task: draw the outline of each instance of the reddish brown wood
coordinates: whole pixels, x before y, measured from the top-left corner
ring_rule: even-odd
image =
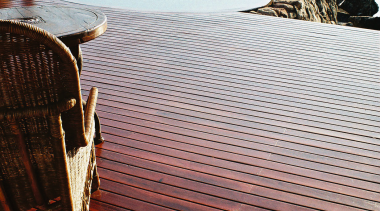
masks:
[[[193,51],[189,51],[188,46],[182,47],[183,42],[173,47],[173,51],[166,57],[169,63],[175,63],[179,53],[193,53],[189,56],[189,60],[185,61],[182,65],[187,66],[193,62],[197,62],[203,66],[207,67],[211,67],[212,64],[220,67],[220,69],[226,69],[226,73],[233,73],[233,75],[249,75],[249,69],[259,69],[260,66],[265,66],[265,62],[261,62],[259,65],[247,64],[244,60],[250,56],[259,56],[274,53],[269,50],[262,52],[249,51],[247,54],[246,49],[241,49],[241,54],[233,57],[228,53],[228,48],[225,48],[224,54],[220,54],[219,50],[217,54],[209,55],[207,60],[203,58],[211,52],[204,48],[193,48]],[[130,51],[127,52],[123,49],[111,44],[108,49],[116,52],[123,53],[123,57],[128,58],[135,58],[138,56],[144,60],[148,60],[152,58],[162,58],[160,54],[167,46],[158,39],[154,39],[151,43],[144,42],[143,37],[139,39],[134,39],[135,37],[139,38],[140,34],[132,34],[134,37],[129,37],[131,44]],[[342,90],[342,92],[359,91],[352,88],[359,87],[362,89],[366,89],[366,87],[359,84],[354,84],[350,81],[342,81],[336,80],[336,84],[331,83],[330,87],[328,82],[337,78],[333,76],[330,78],[316,78],[315,82],[316,84],[307,84],[308,87],[318,87],[317,84],[323,86],[318,88],[323,88],[333,91],[335,87],[338,91],[340,86],[350,84],[353,86],[346,86],[348,90]],[[306,77],[311,74],[317,75],[321,72],[309,72],[305,73],[300,72],[300,78],[288,81],[291,84],[300,81],[303,86],[303,81],[311,81],[313,79]],[[289,79],[288,74],[293,75],[292,73],[298,71],[294,70],[286,70],[283,75],[277,77],[280,79]],[[101,54],[94,49],[90,48],[88,49],[98,56],[108,58],[108,56]],[[360,64],[357,69],[366,68],[373,69],[373,67]],[[281,69],[277,66],[272,66],[267,70],[274,71]],[[143,46],[154,46],[154,49],[144,51]],[[228,63],[219,60],[224,57],[230,57]],[[286,61],[290,58],[281,58],[282,55],[275,55],[282,61]],[[264,77],[270,75],[270,72],[262,76],[261,71],[258,71],[258,76]],[[199,43],[192,40],[188,40],[187,43],[191,43],[193,46]],[[369,81],[373,81],[373,79],[365,78],[363,74],[363,80]],[[336,62],[342,66],[347,65],[346,61],[341,63]],[[337,75],[344,73],[340,70]],[[332,61],[327,60],[326,64]],[[322,81],[328,84],[319,83]],[[99,44],[107,44],[103,42]],[[323,92],[323,89],[318,90]],[[137,52],[136,49],[140,49]],[[311,58],[305,58],[306,60]]]
[[[2,210],[7,211],[11,211],[11,205],[9,201],[6,196],[6,192],[5,190],[2,182],[0,182],[0,202],[2,209]]]
[[[44,205],[45,201],[45,200],[42,195],[42,192],[38,183],[38,182],[35,170],[31,161],[28,150],[27,151],[25,140],[20,129],[18,124],[15,122],[11,122],[11,127],[13,131],[12,131],[16,138],[16,143],[18,144],[20,156],[25,167],[25,170],[28,176],[29,182],[36,201],[37,205]]]
[[[217,123],[212,121],[219,120],[218,121],[225,119],[227,123],[232,123],[239,122],[234,119],[229,118],[230,115],[226,115],[228,118],[219,115],[218,116],[206,113],[198,113],[196,112],[199,108],[194,112],[193,110],[185,110],[179,109],[175,107],[167,107],[166,105],[170,105],[170,103],[165,105],[164,104],[159,104],[147,102],[133,100],[134,96],[130,94],[128,98],[123,99],[119,102],[109,101],[104,101],[104,105],[113,104],[113,106],[117,106],[117,108],[108,109],[106,108],[104,109],[111,111],[118,111],[123,112],[123,109],[118,109],[123,107],[124,103],[129,103],[129,109],[133,109],[133,110],[146,112],[150,114],[156,114],[157,109],[161,110],[162,112],[166,112],[165,117],[166,117],[171,113],[170,117],[176,119],[181,118],[180,120],[182,120],[181,116],[179,115],[181,112],[185,112],[197,118],[192,118],[192,123],[195,123],[197,121],[198,124],[205,123],[208,125],[214,125],[219,127],[223,125]],[[240,115],[235,113],[234,117],[241,117],[247,120],[250,120],[244,117],[246,116]],[[249,122],[240,121],[240,124],[238,125],[249,125]],[[145,106],[149,106],[149,108],[146,108],[139,106],[139,103],[144,103]],[[358,162],[360,159],[360,157],[356,157],[353,161]],[[196,119],[200,117],[201,118],[208,118],[202,121]],[[341,159],[345,159],[346,156],[342,156]],[[103,111],[103,107],[99,109]],[[257,137],[256,140],[261,138]],[[251,133],[255,136],[256,134]],[[186,107],[191,107],[190,105]],[[208,121],[209,118],[211,121]],[[189,127],[189,125],[186,126]],[[329,152],[332,153],[334,152]]]
[[[92,198],[98,201],[103,201],[107,202],[112,205],[128,209],[135,210],[147,210],[151,211],[160,210],[174,210],[172,209],[166,208],[164,207],[149,203],[136,199],[128,197],[115,193],[102,190],[99,194],[93,197]],[[120,186],[120,184],[110,183],[104,182],[109,185],[107,186],[109,189],[118,190]]]
[[[354,188],[343,185],[339,185],[331,183],[328,181],[322,181],[300,176],[290,175],[287,173],[269,169],[262,169],[236,163],[224,162],[221,160],[203,157],[203,160],[194,160],[196,159],[189,160],[183,159],[185,153],[169,154],[172,156],[163,155],[156,152],[148,152],[137,149],[110,144],[105,144],[104,148],[116,152],[135,156],[141,158],[149,158],[149,160],[168,164],[178,166],[178,167],[185,166],[190,169],[221,177],[253,183],[257,183],[255,176],[249,176],[249,174],[256,175],[258,172],[260,176],[270,179],[285,181],[288,181],[292,183],[329,191],[351,195],[362,198],[363,197],[368,197],[368,200],[378,196],[378,194],[368,191],[364,191],[359,188]],[[118,158],[117,155],[106,158],[116,160],[123,162],[122,157]],[[302,193],[294,187],[287,191]],[[98,151],[97,155],[103,157],[102,151]],[[285,186],[281,187],[276,188],[283,189]],[[108,155],[107,151],[103,151],[105,153]],[[262,181],[257,184],[263,184]],[[273,187],[272,185],[268,185],[266,186]],[[315,190],[311,192],[315,194]],[[136,145],[130,142],[130,144]],[[148,150],[148,147],[144,148]],[[189,158],[191,156],[185,156]]]
[[[109,21],[109,26],[106,34],[82,46],[84,63],[81,81],[84,95],[91,86],[99,87],[98,110],[107,142],[98,146],[97,153],[101,181],[100,194],[93,194],[91,210],[145,210],[176,209],[187,210],[220,208],[246,210],[263,209],[292,210],[300,208],[335,210],[376,210],[380,205],[380,176],[379,172],[380,146],[378,142],[380,114],[378,110],[378,99],[380,92],[377,79],[379,62],[378,55],[379,44],[371,41],[379,39],[379,34],[372,31],[245,14],[184,14],[144,13],[112,8],[102,8]],[[48,1],[35,1],[47,5]],[[60,2],[67,5],[72,3]]]
[[[258,102],[257,101],[256,106],[252,105],[250,107],[250,112],[244,114],[249,114],[249,116],[256,116],[270,118],[275,117],[279,115],[284,116],[284,121],[290,121],[294,123],[306,125],[312,125],[316,127],[323,127],[325,123],[332,124],[335,130],[336,130],[365,135],[368,135],[368,131],[380,132],[378,128],[367,125],[360,126],[364,123],[350,123],[332,119],[322,119],[307,115],[300,114],[299,112],[294,112],[294,108],[289,112],[277,109],[265,109],[266,104]],[[189,85],[183,84],[187,81],[178,79],[168,82],[169,78],[159,79],[163,76],[159,76],[154,78],[156,82],[162,81],[164,85],[172,84],[172,86],[179,85],[179,87],[174,88],[178,91],[187,92],[194,92],[193,95],[200,92],[196,89],[201,89],[205,92],[208,91],[213,94],[215,98],[223,99],[223,95],[232,96],[230,100],[225,102],[224,104],[234,100],[233,102],[240,102],[244,100],[244,97],[252,97],[247,94],[235,93],[227,91],[220,92],[218,93],[216,88],[208,89],[208,87],[204,87],[200,88],[201,84]],[[126,85],[131,86],[131,84],[126,82],[126,80],[134,82],[136,80],[141,80],[143,77],[129,76],[128,78],[120,77],[121,75],[113,77],[109,74],[105,75],[101,74],[92,74],[90,77],[84,74],[81,79],[97,82],[106,83],[108,82],[104,78],[112,79],[115,85],[126,86]],[[221,108],[221,106],[215,103],[215,108]],[[228,111],[233,112],[234,108],[230,107]],[[239,98],[233,97],[234,94],[239,95]],[[366,133],[362,134],[361,130],[366,130]],[[205,102],[203,106],[210,104]],[[112,94],[117,94],[117,92],[112,92]],[[109,92],[106,89],[104,93]],[[119,99],[123,98],[122,94]],[[134,78],[131,81],[130,77]],[[241,112],[234,112],[235,113],[242,113]],[[246,119],[247,115],[244,116]],[[236,117],[241,117],[241,115]]]
[[[260,150],[283,155],[292,157],[296,157],[312,161],[313,162],[327,163],[335,166],[338,162],[340,167],[351,168],[364,171],[368,171],[373,173],[377,173],[379,169],[373,166],[365,165],[358,163],[359,160],[353,159],[348,162],[343,161],[347,158],[347,154],[341,156],[337,155],[333,152],[326,152],[321,155],[332,157],[330,159],[326,158],[322,158],[317,155],[313,155],[288,149],[284,149],[272,146],[275,142],[271,143],[270,141],[260,137],[255,137],[255,139],[248,142],[243,140],[237,140],[233,142],[234,146],[223,145],[223,138],[217,141],[222,143],[210,142],[206,142],[199,139],[190,139],[189,137],[185,137],[180,140],[183,142],[193,144],[200,146],[205,146],[219,149],[231,152],[248,155],[249,156],[253,153],[252,149],[260,149]],[[300,145],[298,149],[305,151],[304,146]],[[112,111],[118,111],[119,109],[113,107]],[[238,146],[250,148],[250,149],[235,147]],[[335,159],[336,156],[339,156],[340,160]],[[150,108],[156,107],[153,104]],[[133,108],[132,104],[128,108]],[[188,129],[192,125],[187,125]],[[113,102],[105,102],[109,104]],[[103,111],[103,108],[98,109]],[[144,112],[148,109],[143,109]],[[376,162],[371,163],[376,165]],[[131,114],[131,111],[127,112]],[[224,143],[230,143],[229,141]]]
[[[336,202],[348,205],[366,207],[371,210],[370,202],[362,199],[358,199],[358,198],[322,190],[320,188],[326,187],[325,185],[321,187],[312,188],[272,179],[258,175],[252,175],[235,172],[228,170],[224,170],[213,167],[200,164],[192,164],[191,168],[186,168],[170,165],[156,161],[148,160],[126,155],[122,155],[106,150],[102,150],[102,152],[98,154],[98,156],[105,159],[98,159],[102,166],[109,169],[116,169],[120,164],[111,162],[110,160],[121,162],[132,167],[138,167],[170,175],[188,179],[230,189],[245,192],[249,192],[252,186],[251,184],[257,184],[277,190],[281,190],[307,196],[312,196],[323,200]],[[176,159],[173,159],[174,164]]]
[[[115,117],[112,117],[119,120],[123,119],[127,122],[134,122],[138,124],[148,124],[157,129],[164,130],[168,130],[173,133],[176,131],[190,136],[192,132],[194,136],[202,137],[210,137],[209,140],[218,139],[223,137],[216,135],[212,135],[213,128],[207,129],[212,133],[207,133],[192,131],[188,129],[179,128],[167,125],[164,127],[160,127],[160,125],[156,123],[152,122],[147,122],[137,119],[125,116],[125,117]],[[316,169],[319,171],[332,173],[344,175],[354,177],[371,181],[375,181],[378,180],[378,177],[374,175],[356,172],[349,173],[344,169],[339,169],[333,170],[333,168],[327,166],[319,165],[313,162],[303,167],[312,169]],[[269,159],[269,155],[267,152],[266,154],[259,151],[252,151],[252,156],[256,157],[260,159]],[[244,160],[248,163],[255,163],[255,158],[243,157],[234,159],[233,155],[230,155],[229,158],[233,160],[242,162]],[[148,128],[146,128],[145,131],[153,131],[149,134],[161,133],[159,131],[155,131]],[[300,165],[302,164],[302,160],[299,160],[298,163],[286,162],[287,164]],[[111,125],[116,123],[114,122],[108,122],[108,120],[105,120],[105,123]],[[219,157],[223,155],[216,154],[212,156]],[[294,168],[294,170],[298,168],[296,168],[289,166],[289,170]],[[270,166],[274,166],[275,164],[271,162]],[[262,160],[260,162],[266,163],[266,161]],[[126,123],[119,123],[120,126]],[[101,114],[105,114],[102,112],[98,112]],[[107,114],[107,115],[111,116],[113,114]],[[331,175],[331,179],[335,177]],[[127,127],[133,127],[132,125]],[[345,174],[346,171],[348,174]],[[339,179],[338,180],[343,181]]]
[[[24,21],[35,25],[50,32],[58,37],[67,45],[77,45],[94,39],[104,33],[107,27],[107,20],[104,14],[95,11],[82,8],[55,6],[31,6],[29,7],[14,7],[2,9],[0,11],[0,19]]]
[[[161,183],[173,185],[178,187],[187,188],[191,190],[198,191],[200,187],[205,188],[200,192],[221,196],[227,195],[229,199],[233,199],[236,194],[236,199],[252,205],[257,204],[257,200],[254,204],[253,201],[244,201],[247,196],[251,199],[261,200],[264,204],[266,200],[271,204],[277,204],[278,206],[285,207],[289,205],[279,201],[273,201],[266,199],[261,199],[255,196],[257,194],[268,197],[273,196],[277,199],[295,203],[300,205],[309,206],[314,206],[314,208],[325,209],[349,209],[349,208],[336,204],[325,202],[325,208],[321,205],[319,200],[312,199],[308,198],[307,204],[304,204],[305,198],[301,196],[292,194],[286,194],[281,197],[281,192],[252,184],[243,184],[247,186],[240,190],[244,193],[240,193],[233,191],[236,187],[232,189],[222,189],[219,191],[213,192],[213,190],[218,190],[220,185],[227,181],[219,177],[213,178],[215,181],[213,186],[209,184],[209,180],[203,180],[208,182],[202,185],[192,180],[186,180],[181,178],[177,178],[174,176],[166,175],[166,171],[160,170],[164,173],[159,174],[155,172],[140,168],[134,168],[131,166],[128,168],[123,168],[122,172],[134,176],[141,177],[155,181],[159,180]],[[102,165],[108,169],[116,169],[119,165],[107,160],[103,160]],[[188,198],[192,197],[187,193],[181,193],[180,196]],[[178,169],[174,175],[180,175],[182,170]],[[242,185],[240,182],[232,182],[237,186]],[[208,199],[198,199],[195,201],[203,201]],[[160,192],[164,188],[157,187]],[[272,207],[266,206],[272,209],[277,209],[276,207]],[[355,206],[358,203],[351,203]],[[161,185],[152,185],[155,187]],[[250,193],[255,195],[246,195]],[[350,203],[347,199],[346,203]],[[372,207],[368,206],[369,210]],[[128,177],[127,175],[122,178]],[[222,193],[226,191],[226,194]],[[212,199],[207,201],[213,201]]]
[[[234,93],[229,91],[215,94],[216,102],[220,102],[220,100],[228,96],[229,100],[227,101],[251,103],[256,104],[255,102],[251,102],[253,98],[261,101],[262,97],[267,98],[272,98],[272,94],[277,95],[280,93],[273,93],[269,95],[265,94],[265,95],[260,94],[259,96],[255,96],[258,90],[254,92],[250,92],[249,90],[244,91],[250,94],[250,95],[238,93],[232,94]],[[193,96],[195,95],[199,95],[199,100],[206,100],[208,99],[198,93],[202,93],[193,86],[189,86],[184,88],[189,91],[183,91],[183,97]],[[129,83],[118,83],[122,86],[129,87],[135,89],[139,87],[147,87],[143,89],[149,89],[154,90],[155,87],[145,82],[147,81],[142,80],[142,85],[135,87],[135,80],[128,80]],[[287,97],[283,96],[282,98],[287,100],[285,102],[280,100],[281,104],[290,105],[298,107],[300,106],[296,104],[303,104],[299,103],[294,104],[290,102],[297,100],[293,97]],[[171,94],[180,91],[182,86],[178,87],[176,82],[172,82],[174,90],[161,90],[167,92],[167,94]],[[378,118],[370,115],[360,114],[358,113],[357,115],[353,114],[357,117],[362,118],[372,118],[375,120]],[[337,110],[332,110],[335,114],[339,114],[341,112]],[[99,79],[95,77],[91,80],[98,82]],[[236,107],[236,104],[231,104],[235,107]],[[208,91],[207,89],[204,91]],[[215,93],[215,89],[214,92],[210,92]],[[373,113],[376,114],[376,112]],[[142,79],[137,79],[140,80]],[[243,106],[245,105],[240,105]],[[344,114],[346,113],[341,113]]]
[[[279,105],[278,104],[282,105],[295,107],[299,113],[303,113],[315,115],[322,115],[327,112],[330,118],[337,117],[334,119],[340,119],[342,114],[346,118],[353,117],[360,118],[360,120],[352,120],[352,122],[356,122],[360,121],[362,125],[365,124],[367,119],[369,120],[372,119],[376,120],[377,118],[373,116],[361,114],[358,114],[341,110],[332,109],[326,106],[322,107],[311,106],[307,106],[306,102],[300,103],[299,102],[295,103],[295,99],[283,96],[279,99],[274,96],[279,95],[277,94],[283,95],[283,92],[275,92],[270,89],[266,89],[260,90],[260,88],[255,87],[248,84],[241,84],[236,83],[233,87],[229,87],[230,82],[217,80],[212,80],[212,78],[206,78],[205,80],[203,76],[199,74],[191,76],[186,75],[184,82],[186,83],[195,81],[199,81],[200,78],[203,84],[197,84],[197,86],[204,87],[204,84],[208,84],[219,89],[216,90],[227,90],[224,88],[228,87],[227,92],[235,91],[235,94],[229,94],[229,96],[236,97],[241,95],[241,93],[250,93],[248,99],[254,97],[257,102],[251,102],[254,104],[261,102],[269,102],[268,106],[272,105],[272,106],[276,105],[276,109]],[[174,76],[168,77],[169,81],[182,81],[178,77],[178,75],[185,75],[186,72],[182,73],[182,71],[173,71],[169,74],[175,73]],[[157,67],[157,75],[154,71],[153,73],[163,79],[162,73],[166,73],[166,69],[161,67]],[[104,66],[104,68],[115,68],[123,66],[121,64],[116,66]],[[137,67],[137,71],[142,72],[147,72],[143,69]],[[100,65],[101,63],[96,62],[96,67],[102,67],[98,65]],[[321,113],[315,113],[315,111],[321,111]],[[259,91],[264,91],[265,93],[257,92]],[[369,126],[373,123],[368,122]],[[126,70],[130,71],[130,67]],[[311,110],[312,113],[306,111]],[[253,93],[252,90],[256,90]],[[271,94],[267,94],[268,91]],[[348,121],[349,119],[345,120]],[[102,72],[104,71],[100,70]]]
[[[363,156],[369,156],[373,157],[378,158],[380,154],[374,151],[362,151],[362,148],[373,150],[375,146],[366,144],[367,143],[358,142],[355,139],[353,142],[346,139],[342,139],[338,137],[322,136],[317,136],[325,138],[314,138],[317,134],[310,134],[305,136],[301,139],[297,138],[298,134],[296,136],[288,134],[293,131],[287,128],[287,134],[275,135],[277,134],[270,134],[269,137],[281,139],[286,139],[289,141],[293,142],[296,140],[298,140],[304,144],[318,145],[318,147],[337,150],[338,151],[345,151],[345,150],[346,146],[340,144],[350,145],[357,148],[354,153],[359,153]],[[196,104],[196,103],[204,105],[210,105],[212,104],[196,100],[191,103],[187,104],[188,105],[181,103],[188,100],[179,98],[175,104],[176,105],[182,105],[181,109],[182,108],[190,108],[199,110],[199,108],[193,106],[188,104]],[[276,129],[276,125],[270,126],[263,126],[255,128],[255,132],[255,134],[259,134],[264,136],[268,136],[265,131],[272,128]],[[145,101],[150,101],[144,97],[149,96],[149,92],[138,90],[136,90],[128,94],[133,98],[135,93],[139,93],[139,99],[143,99]],[[156,102],[170,104],[172,99],[176,99],[175,96],[167,96],[166,101],[164,95],[162,98],[158,99],[151,100],[151,102]],[[120,101],[118,97],[110,96],[108,99]],[[111,93],[119,93],[121,92],[112,89]],[[353,152],[353,149],[349,149],[345,152]],[[283,130],[279,130],[277,127],[277,133],[280,131],[281,134]],[[310,139],[310,138],[315,139],[311,141],[312,142],[307,143]],[[155,97],[160,95],[155,93]],[[218,113],[224,115],[215,109]],[[107,89],[103,91],[107,93]],[[225,107],[224,111],[226,111],[227,107]],[[260,131],[256,130],[257,129],[261,129]],[[334,145],[338,143],[340,145]],[[141,97],[140,93],[143,94]],[[218,108],[217,105],[214,106]],[[250,130],[253,132],[254,130]],[[322,141],[323,143],[319,143]],[[324,141],[328,141],[327,143]],[[368,139],[371,140],[371,138]]]
[[[90,209],[93,211],[126,211],[129,209],[118,207],[113,205],[107,204],[103,202],[92,199],[90,205]]]
[[[229,210],[237,209],[240,204],[236,202],[231,202],[227,200],[200,193],[194,191],[198,189],[189,190],[184,189],[167,185],[167,180],[172,180],[166,175],[155,175],[158,173],[152,172],[139,172],[138,169],[131,167],[127,167],[122,169],[123,174],[105,169],[100,168],[99,171],[103,178],[108,180],[115,181],[128,185],[147,190],[148,189],[153,192],[164,195],[163,196],[159,195],[154,198],[161,198],[162,205],[166,205],[170,204],[170,207],[181,210],[188,209],[186,208],[190,207],[197,210],[216,210],[220,209]],[[198,204],[193,203],[184,200],[188,200],[197,202]],[[110,168],[110,166],[106,164],[106,168]],[[166,198],[165,195],[170,197],[172,198]],[[180,185],[183,187],[185,185]],[[172,184],[172,181],[169,183]]]
[[[109,77],[116,76],[120,80],[120,78],[137,76],[143,73],[152,73],[150,74],[145,74],[145,77],[156,77],[160,79],[167,79],[176,86],[179,82],[183,82],[186,84],[190,84],[197,83],[197,85],[208,88],[208,90],[218,89],[228,93],[229,92],[237,92],[245,90],[249,91],[250,93],[254,93],[260,90],[267,92],[273,92],[276,90],[270,89],[266,89],[264,85],[269,86],[268,82],[261,85],[259,83],[249,86],[243,81],[235,84],[227,83],[222,80],[224,78],[219,78],[219,80],[209,80],[214,78],[217,79],[215,73],[211,75],[212,71],[204,71],[204,74],[199,74],[199,77],[195,77],[193,74],[197,74],[194,70],[192,74],[188,71],[182,71],[179,69],[175,71],[168,69],[164,69],[161,67],[157,67],[157,69],[152,69],[148,66],[144,66],[130,60],[133,58],[128,58],[128,68],[131,72],[127,74],[119,69],[120,71],[108,72],[101,68],[114,67],[121,67],[120,65],[114,64],[109,65],[109,64],[89,60],[89,66],[98,69],[99,72],[105,74]],[[377,94],[370,89],[363,90],[358,92],[359,87],[356,89],[351,89],[358,83],[353,83],[349,86],[339,87],[334,87],[335,90],[339,90],[341,96],[345,90],[348,93],[352,93],[358,96],[365,94],[366,95],[371,95],[372,101],[376,99]],[[332,83],[323,82],[324,86],[317,84],[314,86],[321,88],[325,86],[332,88],[339,81],[335,81]],[[294,93],[292,89],[284,89],[274,93],[282,94],[287,94]],[[268,71],[262,75],[276,76],[281,71]],[[293,74],[286,83],[288,83],[298,74]],[[257,77],[257,75],[247,74],[239,74],[251,77]],[[304,84],[305,81],[298,81],[294,82]],[[185,80],[191,78],[193,79],[190,82]],[[256,67],[251,67],[259,71],[260,69]],[[321,90],[332,91],[326,88]],[[282,77],[287,73],[281,73]],[[232,76],[230,80],[235,80]],[[206,79],[208,83],[203,83]],[[133,55],[134,53],[127,52]],[[227,72],[228,69],[222,72]],[[93,66],[94,63],[98,65]],[[307,77],[313,77],[312,75]],[[139,78],[140,80],[144,78]],[[310,88],[308,88],[309,92]]]
[[[347,110],[359,113],[367,113],[359,109],[361,108],[376,112],[376,102],[358,102],[360,101],[348,98],[345,99],[338,96],[334,97],[318,96],[316,92],[307,93],[307,95],[302,93],[307,92],[307,88],[303,86],[297,88],[299,89],[292,91],[294,96],[298,97],[305,98],[304,102],[316,104],[317,106],[330,107],[337,109],[341,108],[342,105],[345,111]],[[246,85],[250,85],[255,86],[255,84],[261,84],[264,82],[268,82],[268,80],[260,80],[252,78],[246,76],[242,76],[226,77],[222,75],[218,77],[227,82],[231,81],[239,83],[245,83]],[[185,69],[189,71],[196,71],[199,69],[196,63],[191,65],[187,67],[182,67],[181,63],[175,64],[166,64],[161,62],[157,59],[151,59],[147,62],[155,66],[170,68],[178,68]],[[276,85],[271,88],[277,91],[285,89],[290,88],[297,85],[284,85],[274,80],[270,82]],[[120,60],[114,60],[111,58],[96,57],[96,60],[102,61],[106,63],[113,62],[117,64],[126,65],[126,61]],[[95,58],[90,55],[89,54],[90,58]],[[214,68],[208,68],[209,71]],[[305,88],[301,90],[300,88]]]

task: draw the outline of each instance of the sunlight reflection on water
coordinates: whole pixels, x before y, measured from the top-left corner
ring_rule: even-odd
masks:
[[[373,16],[376,17],[380,17],[380,10]],[[375,0],[375,1],[378,5],[380,8],[380,0]]]
[[[111,7],[124,8],[134,10],[150,11],[171,12],[212,12],[235,11],[239,11],[246,10],[263,6],[270,2],[270,0],[68,0],[70,1],[85,4],[100,6],[107,6]]]

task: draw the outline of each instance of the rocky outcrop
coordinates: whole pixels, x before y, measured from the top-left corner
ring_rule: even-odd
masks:
[[[272,0],[267,6],[249,11],[248,12],[265,15],[287,18],[297,19],[317,22],[343,25],[348,26],[353,26],[371,29],[375,29],[380,30],[380,17],[371,17],[379,11],[379,7],[375,1],[376,0]]]
[[[350,14],[346,11],[341,8],[338,8],[337,17],[338,22],[349,22],[349,20]]]
[[[338,24],[343,25],[347,25],[364,28],[380,30],[380,18],[376,17],[371,17],[378,12],[379,8],[378,4],[373,0],[337,0],[340,2],[337,2],[339,7],[338,14]]]
[[[378,12],[379,8],[377,4],[374,0],[344,0],[340,2],[339,7],[347,12],[352,16],[372,16]]]
[[[337,7],[336,0],[273,0],[268,6],[251,11],[253,13],[268,15],[279,17],[298,19],[311,21],[323,23],[329,23],[333,24],[337,23]]]
[[[336,0],[303,0],[304,2],[303,6],[298,13],[299,15],[299,19],[317,22],[325,23],[329,23],[333,24],[337,23],[337,9]]]
[[[358,27],[363,28],[371,29],[380,30],[380,17],[362,16],[351,16],[349,19],[349,20],[353,25],[354,26]]]

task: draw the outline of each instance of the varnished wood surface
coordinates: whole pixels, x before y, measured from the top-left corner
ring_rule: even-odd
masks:
[[[51,5],[49,6],[38,6],[16,7],[6,8],[0,9],[0,19],[11,20],[16,20],[32,24],[44,29],[57,36],[67,45],[73,45],[83,43],[94,39],[104,33],[107,27],[107,20],[105,15],[99,11],[86,9],[87,8],[81,8],[58,6]]]
[[[100,89],[97,110],[102,122],[106,142],[97,147],[97,160],[101,182],[101,191],[91,197],[91,210],[380,210],[380,186],[379,97],[380,33],[376,31],[237,13],[194,14],[144,13],[115,9],[101,8],[108,18],[108,30],[104,35],[91,42],[82,45],[84,64],[81,79],[83,94],[87,96],[90,87],[95,86]]]
[[[104,192],[118,194],[130,199],[138,199],[150,206],[157,205],[164,209],[195,210],[211,210],[215,209],[238,210],[270,209],[281,210],[321,209],[326,210],[378,210],[379,173],[379,126],[379,87],[377,81],[379,70],[379,44],[369,40],[379,38],[379,32],[243,14],[157,14],[119,11],[102,9],[110,17],[109,32],[95,43],[84,47],[85,65],[81,80],[84,87],[98,86],[102,97],[99,101],[98,112],[102,118],[108,141],[97,152]],[[141,210],[158,208],[144,207],[119,202],[118,206]],[[100,196],[95,196],[94,200],[111,202]],[[115,25],[110,24],[113,16]]]

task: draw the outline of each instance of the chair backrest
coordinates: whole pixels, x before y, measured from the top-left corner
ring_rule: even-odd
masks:
[[[2,183],[0,183],[0,201],[2,201],[1,190],[5,190],[13,196],[10,202],[14,209],[25,210],[57,197],[62,197],[61,193],[64,188],[60,179],[67,168],[65,162],[57,163],[57,159],[65,159],[60,151],[65,151],[65,147],[74,148],[85,142],[84,131],[84,121],[79,77],[75,59],[71,54],[69,49],[58,39],[53,35],[37,27],[28,24],[11,21],[0,20],[0,166],[0,174]],[[64,132],[61,137],[67,144],[56,143],[60,140],[59,134]],[[61,123],[60,115],[62,119],[62,128],[58,127]],[[68,180],[64,174],[63,179]]]
[[[75,59],[68,48],[58,39],[53,35],[46,31],[29,24],[11,21],[0,20],[0,78],[1,89],[0,102],[0,109],[12,109],[34,107],[56,102],[63,99],[75,98],[78,102],[74,108],[62,115],[63,122],[67,140],[76,140],[78,143],[67,143],[69,146],[74,145],[81,145],[84,140],[84,124],[81,94],[78,71]]]

